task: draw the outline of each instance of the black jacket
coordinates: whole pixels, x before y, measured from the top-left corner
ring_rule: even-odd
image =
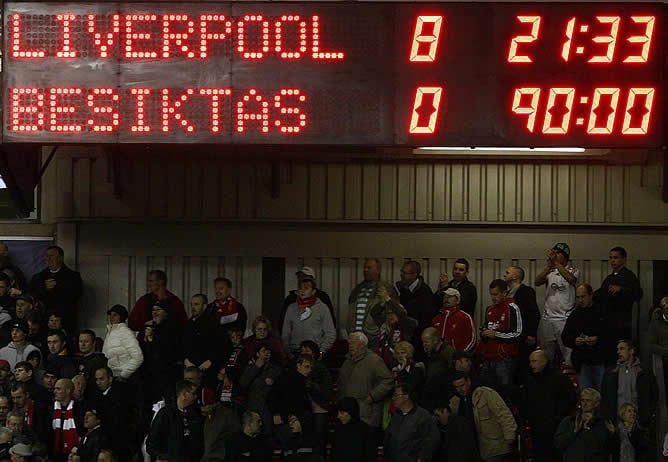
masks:
[[[273,386],[270,390],[268,398],[268,405],[272,415],[281,415],[283,420],[286,421],[289,414],[301,415],[306,412],[310,413],[311,409],[310,401],[307,396],[306,382],[305,377],[293,369],[288,369],[277,378]]]
[[[229,441],[227,456],[224,462],[272,462],[273,452],[271,445],[268,440],[261,435],[254,437],[249,436],[242,432],[238,432],[233,434]]]
[[[146,448],[149,455],[154,459],[161,459],[170,461],[181,461],[183,456],[187,454],[193,461],[199,461],[203,454],[204,443],[203,434],[203,419],[199,411],[190,406],[185,410],[185,415],[174,405],[168,405],[158,411],[152,423],[146,442]],[[185,424],[186,421],[190,435],[187,441],[184,436]]]
[[[605,337],[605,322],[604,313],[601,306],[595,302],[592,306],[587,308],[579,307],[572,311],[565,325],[561,335],[563,343],[568,347],[573,349],[572,354],[572,361],[578,372],[582,364],[603,364],[606,359],[606,355],[605,348],[608,344]],[[597,336],[598,340],[596,344],[592,346],[585,345],[577,346],[574,340],[582,334],[589,336]]]
[[[536,300],[536,294],[533,288],[522,283],[515,292],[513,296],[520,310],[523,322],[522,338],[529,336],[536,337],[537,335],[537,330],[540,319],[540,312]]]
[[[418,324],[418,332],[431,325],[431,321],[439,309],[434,307],[432,290],[425,282],[422,277],[419,277],[419,283],[413,292],[402,286],[399,281],[395,283],[395,289],[399,295],[399,300],[401,304],[405,309],[408,317],[417,320]]]
[[[53,273],[47,268],[33,276],[28,287],[28,292],[35,294],[37,298],[43,302],[48,311],[59,311],[64,315],[66,320],[71,320],[75,314],[77,309],[77,304],[82,292],[82,281],[79,272],[72,270],[64,264],[58,272]],[[56,288],[47,291],[45,281],[49,279],[56,279]]]
[[[82,436],[80,444],[78,448],[78,454],[81,458],[81,462],[97,462],[99,453],[103,449],[107,449],[111,447],[105,431],[103,427],[100,426],[86,433]]]
[[[186,358],[196,366],[198,366],[208,360],[212,363],[212,370],[215,370],[220,361],[223,357],[227,358],[231,352],[231,344],[227,335],[222,335],[218,336],[219,330],[217,326],[215,317],[207,312],[196,318],[190,318],[184,327],[183,338],[183,348],[184,358]]]
[[[640,425],[646,427],[656,407],[658,399],[658,388],[655,376],[650,370],[640,366],[640,370],[637,375],[636,382],[636,388],[638,396],[638,411],[637,420]],[[601,391],[601,412],[603,417],[614,421],[616,419],[619,406],[624,403],[618,403],[618,398],[617,394],[619,369],[620,365],[618,364],[607,369],[602,380]]]
[[[632,314],[632,306],[635,302],[639,301],[643,294],[639,281],[635,274],[624,266],[617,274],[611,274],[606,277],[602,283],[601,287],[594,294],[594,300],[600,303],[604,308],[608,322],[609,327],[617,329],[628,329],[631,324]],[[613,294],[608,293],[608,288],[612,285],[618,285],[623,288],[619,293]]]

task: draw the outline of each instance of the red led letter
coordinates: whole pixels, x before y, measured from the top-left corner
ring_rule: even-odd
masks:
[[[594,56],[587,61],[593,63],[599,62],[608,63],[612,62],[614,55],[619,28],[620,18],[619,16],[596,16],[598,21],[603,24],[610,24],[610,34],[603,36],[595,36],[592,40],[594,43],[607,44],[605,55]]]
[[[565,134],[569,131],[569,126],[572,110],[575,94],[575,88],[551,88],[549,94],[544,123],[542,132],[545,134]],[[555,104],[557,95],[566,95],[566,100],[565,104],[566,108],[566,112],[562,117],[561,124],[556,127],[551,127],[552,117],[553,117],[551,111]]]
[[[150,89],[141,89],[131,88],[131,94],[136,96],[136,111],[137,119],[136,124],[132,125],[130,129],[133,132],[150,132],[152,129],[150,125],[146,124],[145,117],[145,97],[151,93]]]
[[[527,55],[518,55],[517,52],[519,43],[530,43],[536,41],[538,37],[540,29],[541,20],[541,16],[517,16],[518,21],[521,23],[531,23],[531,30],[529,35],[519,35],[512,38],[508,55],[508,62],[526,62],[530,63],[533,62],[531,57]]]
[[[307,124],[307,117],[298,106],[302,104],[306,101],[306,97],[302,95],[300,89],[281,89],[280,94],[274,96],[274,107],[281,115],[289,117],[292,119],[293,125],[285,125],[285,122],[278,119],[274,120],[274,125],[279,128],[282,133],[299,133]],[[291,98],[295,98],[298,105],[293,106],[285,106],[283,99],[288,99]]]
[[[87,95],[87,104],[94,114],[104,114],[106,118],[111,118],[106,123],[102,123],[92,118],[88,119],[87,123],[92,130],[96,132],[113,132],[119,125],[119,114],[116,108],[118,107],[119,97],[112,88],[94,88],[91,93]],[[100,106],[97,104],[99,99],[103,99],[107,106]]]
[[[416,23],[409,60],[412,62],[434,62],[438,46],[443,20],[443,16],[425,16],[421,15],[416,18]],[[427,33],[424,32],[425,24],[431,25],[431,31]],[[427,50],[424,50],[424,44],[427,44]],[[423,46],[423,52],[419,51],[421,46]]]
[[[262,15],[245,15],[243,20],[237,21],[237,51],[243,58],[250,59],[262,59],[269,50],[269,22],[264,20],[263,19]],[[247,40],[246,23],[249,22],[256,22],[261,24],[261,40],[259,40],[263,45],[261,46],[260,51],[247,51],[246,40]]]
[[[570,58],[570,53],[573,35],[575,26],[576,18],[573,17],[568,21],[565,34],[566,40],[562,47],[562,51],[561,56],[564,61],[568,62]]]
[[[623,63],[647,62],[651,45],[651,43],[655,22],[655,16],[632,16],[631,19],[638,24],[645,24],[645,33],[642,35],[631,36],[627,38],[627,42],[635,44],[641,44],[642,47],[639,55],[631,55],[624,59]]]
[[[409,127],[409,133],[422,134],[430,134],[434,133],[439,112],[443,91],[443,87],[419,87],[416,89],[414,102],[411,114],[411,119]],[[421,123],[420,119],[428,116],[427,124]],[[421,115],[423,103],[428,111]],[[422,102],[426,98],[427,102]],[[428,102],[431,98],[431,103]]]
[[[177,120],[184,129],[188,132],[194,132],[195,130],[194,126],[186,119],[180,111],[189,98],[195,93],[194,89],[188,88],[172,103],[169,96],[169,89],[162,89],[162,132],[169,132],[170,128],[169,119],[172,117]]]
[[[608,135],[613,132],[615,118],[619,100],[620,92],[620,88],[596,88],[595,90],[589,117],[587,129],[587,133],[592,134],[603,134]],[[605,127],[596,127],[597,118],[596,111],[600,105],[601,95],[611,95],[610,105],[611,111],[607,118]]]
[[[57,52],[56,55],[57,57],[66,58],[73,58],[78,56],[78,52],[71,50],[71,21],[76,21],[76,16],[72,14],[58,14],[56,17],[57,21],[62,22],[62,49]]]
[[[262,133],[269,133],[269,102],[265,101],[263,97],[254,89],[250,89],[246,95],[244,95],[242,99],[237,102],[237,124],[236,131],[240,133],[244,132],[246,128],[245,127],[248,121],[255,121],[259,122]],[[248,113],[245,106],[252,102],[260,107],[260,112],[256,113]]]
[[[96,31],[96,16],[91,13],[88,17],[88,31],[93,37],[95,46],[98,50],[99,57],[104,58],[109,58],[110,50],[113,46],[115,38],[120,32],[120,16],[117,14],[112,15],[112,27],[111,32],[104,33],[104,39],[103,37],[103,33]]]
[[[21,28],[21,18],[19,14],[13,14],[11,18],[11,31],[12,43],[11,47],[12,53],[12,57],[17,58],[42,58],[46,56],[45,50],[23,50],[21,42],[22,37]]]
[[[647,134],[652,113],[653,102],[655,94],[655,88],[631,88],[628,96],[622,130],[622,135],[643,135]],[[645,110],[639,127],[631,127],[631,110],[635,104],[636,96],[645,96],[645,102],[644,106]]]
[[[208,88],[199,90],[200,95],[201,95],[211,98],[211,115],[210,128],[211,132],[216,133],[220,132],[221,126],[220,101],[223,96],[231,96],[231,89],[223,88]]]
[[[301,20],[299,15],[283,15],[280,21],[276,21],[275,26],[275,51],[281,58],[288,59],[299,59],[307,51],[306,28],[306,21]],[[284,23],[295,23],[298,27],[298,32],[299,42],[298,49],[293,51],[287,51],[283,49],[283,36],[284,32],[283,27]]]
[[[232,22],[228,20],[222,15],[200,15],[200,58],[207,58],[209,46],[208,41],[221,41],[227,38],[232,32]],[[223,32],[210,32],[209,27],[209,23],[213,23],[211,22],[222,23],[223,25]]]
[[[68,114],[73,114],[78,111],[75,105],[63,105],[62,99],[69,100],[72,98],[68,95],[82,95],[82,88],[49,88],[49,130],[60,132],[81,132],[83,127],[79,124],[65,124],[59,123],[59,117],[68,118]]]
[[[526,88],[517,88],[516,87],[512,105],[512,111],[517,114],[524,115],[528,115],[527,122],[527,129],[532,133],[534,132],[535,122],[541,89],[532,87],[530,88],[524,87]],[[529,106],[522,106],[522,99],[524,95],[528,95],[531,97]]]
[[[44,96],[41,90],[36,88],[13,88],[11,91],[12,99],[12,103],[10,111],[11,127],[11,131],[30,132],[41,130],[44,124],[44,114],[43,110],[44,104]],[[22,104],[26,99],[29,105]]]
[[[320,43],[320,25],[319,16],[315,15],[312,18],[312,58],[315,59],[340,60],[344,60],[344,53],[339,51],[325,51],[321,50]]]
[[[190,20],[187,15],[173,14],[168,15],[163,15],[163,35],[162,58],[170,58],[170,43],[173,42],[177,49],[178,49],[188,58],[194,58],[195,54],[190,48],[187,43],[188,39],[195,31],[194,21]],[[172,27],[175,22],[178,23],[182,23],[185,29],[185,32],[173,32]]]
[[[154,22],[158,20],[156,15],[143,14],[137,15],[135,14],[131,15],[129,14],[125,16],[125,48],[124,55],[126,58],[133,59],[157,58],[158,54],[157,51],[150,51],[144,50],[138,51],[134,49],[134,42],[138,40],[149,40],[152,38],[152,34],[148,32],[136,32],[132,29],[136,22]]]

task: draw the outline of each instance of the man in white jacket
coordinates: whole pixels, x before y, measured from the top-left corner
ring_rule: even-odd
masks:
[[[139,368],[143,362],[143,354],[133,331],[131,331],[125,322],[128,317],[128,309],[121,305],[114,305],[108,310],[109,320],[108,331],[104,343],[102,352],[108,358],[108,366],[113,372],[114,377],[124,380],[128,380]]]

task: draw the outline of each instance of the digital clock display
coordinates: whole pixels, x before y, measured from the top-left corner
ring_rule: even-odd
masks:
[[[535,3],[150,3],[47,3],[9,2],[4,5],[3,142],[68,143],[190,143],[415,146],[656,147],[664,145],[664,6],[656,4],[630,3],[539,4]]]

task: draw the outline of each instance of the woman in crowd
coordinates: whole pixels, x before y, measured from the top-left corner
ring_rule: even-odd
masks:
[[[142,351],[136,338],[134,332],[130,330],[126,323],[128,316],[128,311],[123,305],[114,305],[108,310],[109,322],[107,329],[107,334],[104,340],[102,352],[108,359],[108,366],[112,371],[115,378],[127,381],[139,368],[142,364],[144,359]]]
[[[253,360],[248,363],[240,377],[239,384],[247,396],[246,408],[259,414],[262,419],[262,430],[265,435],[271,435],[272,429],[272,416],[267,404],[267,400],[270,391],[276,379],[282,372],[282,368],[272,360],[273,352],[271,346],[268,342],[263,342],[259,346],[254,356]]]
[[[244,340],[244,344],[249,355],[252,357],[255,353],[262,342],[268,342],[272,349],[276,363],[283,367],[287,366],[287,357],[283,343],[280,337],[273,336],[271,333],[271,324],[268,318],[261,315],[255,318],[252,325],[253,334],[245,339]]]

